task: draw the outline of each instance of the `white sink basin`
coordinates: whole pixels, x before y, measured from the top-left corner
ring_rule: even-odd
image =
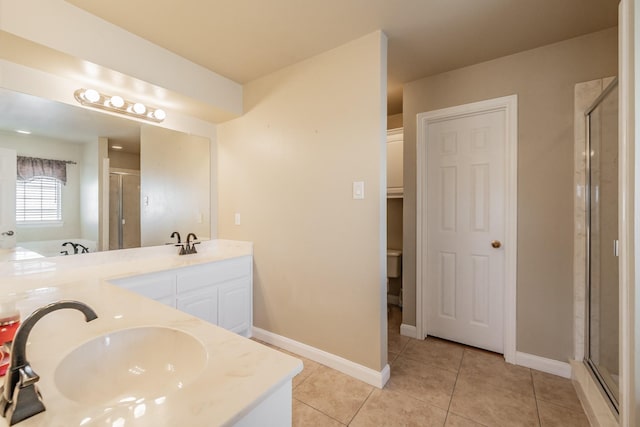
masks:
[[[63,395],[76,402],[89,404],[122,403],[131,402],[142,398],[146,399],[164,396],[180,389],[198,377],[206,365],[207,355],[203,346],[196,338],[184,332],[164,327],[141,327],[121,330],[96,338],[78,347],[63,359],[56,369],[54,376],[56,386]]]

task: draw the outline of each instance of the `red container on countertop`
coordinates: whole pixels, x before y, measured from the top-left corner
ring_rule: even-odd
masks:
[[[7,343],[11,343],[20,324],[20,314],[16,311],[9,312],[0,314],[0,376],[4,376],[9,366],[10,362],[9,344],[5,345]]]

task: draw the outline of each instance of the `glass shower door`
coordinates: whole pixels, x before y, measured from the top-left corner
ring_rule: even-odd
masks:
[[[141,246],[140,205],[140,175],[131,173],[111,172],[109,184],[109,250],[117,249],[136,248]]]
[[[615,80],[602,94],[587,113],[588,135],[588,170],[589,194],[588,219],[589,223],[588,270],[588,326],[587,363],[617,411],[619,396],[619,317],[618,252],[618,95],[617,84]]]

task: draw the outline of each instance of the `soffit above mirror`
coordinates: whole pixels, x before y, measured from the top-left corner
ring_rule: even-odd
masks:
[[[143,102],[149,105],[196,118],[212,123],[220,123],[237,117],[238,115],[218,108],[214,106],[178,93],[174,92],[93,63],[72,56],[25,39],[5,31],[0,30],[0,58],[18,64],[77,81],[79,86],[97,87],[116,95],[134,93],[137,101]]]

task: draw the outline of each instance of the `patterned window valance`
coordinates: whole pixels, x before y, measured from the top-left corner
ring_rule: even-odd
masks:
[[[44,159],[29,157],[17,156],[17,179],[23,181],[27,181],[37,176],[51,177],[57,179],[66,185],[67,178],[66,167],[67,163],[76,163],[71,161]]]

